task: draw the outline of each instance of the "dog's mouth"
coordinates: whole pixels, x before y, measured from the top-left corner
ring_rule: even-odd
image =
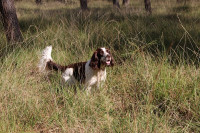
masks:
[[[109,67],[111,60],[110,59],[106,59],[106,65],[108,65]]]

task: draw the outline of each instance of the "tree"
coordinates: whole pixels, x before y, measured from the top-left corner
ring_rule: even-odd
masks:
[[[152,12],[151,5],[151,1],[149,0],[144,0],[145,6],[145,10],[151,14]]]
[[[115,7],[120,8],[119,1],[120,0],[113,0],[113,4]]]
[[[125,6],[127,6],[128,5],[130,0],[123,0],[122,4]]]
[[[87,0],[80,0],[80,5],[82,10],[88,10],[87,4]]]
[[[36,4],[42,4],[42,0],[35,0]]]
[[[16,14],[16,10],[14,4],[14,0],[1,0],[0,3],[0,11],[2,15],[3,25],[5,30],[6,36],[8,42],[14,42],[21,41],[23,40],[19,25],[18,19]]]

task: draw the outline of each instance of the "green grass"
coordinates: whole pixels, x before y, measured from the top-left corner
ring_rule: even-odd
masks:
[[[79,3],[64,4],[56,2],[51,2],[38,6],[32,2],[24,1],[15,3],[22,33],[24,38],[24,42],[17,44],[7,44],[4,33],[0,33],[0,101],[0,132],[160,132],[200,132],[200,70],[198,66],[199,60],[200,25],[199,21],[200,9],[198,2],[192,1],[185,5],[183,3],[177,4],[175,0],[165,1],[158,0],[157,2],[152,0],[153,13],[151,16],[145,13],[143,5],[143,1],[137,0],[129,4],[131,5],[127,8],[123,7],[119,10],[112,8],[112,3],[97,1],[90,1],[89,6],[91,11],[82,13],[79,8]],[[115,67],[107,69],[108,73],[106,83],[100,90],[96,90],[90,95],[86,95],[81,86],[77,86],[77,93],[71,88],[61,86],[60,74],[53,73],[49,78],[38,71],[37,66],[41,50],[51,44],[53,48],[52,56],[55,61],[61,64],[68,64],[81,61],[85,61],[89,59],[96,48],[104,46],[110,48],[116,61]],[[3,27],[1,24],[0,27],[3,31]]]

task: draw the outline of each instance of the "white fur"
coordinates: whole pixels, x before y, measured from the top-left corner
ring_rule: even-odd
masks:
[[[102,49],[104,53],[104,57],[106,57],[108,54],[108,52],[107,52],[105,47],[102,47],[104,48],[100,48]]]
[[[41,72],[45,72],[45,70],[47,62],[51,60],[52,61],[53,60],[51,56],[52,48],[52,46],[47,46],[42,52],[42,56],[38,65],[39,71]]]
[[[89,65],[90,63],[90,59],[86,64],[85,69],[85,73],[86,77],[85,82],[85,88],[88,94],[88,92],[90,92],[92,87],[100,88],[102,84],[102,80],[104,82],[106,79],[106,69],[100,70],[97,71],[92,69]]]
[[[66,72],[63,72],[62,76],[64,80],[68,85],[72,85],[76,83],[76,80],[73,75],[73,68],[68,68],[64,71]]]
[[[107,62],[107,59],[111,60],[111,57],[109,58],[106,57],[110,54],[106,51],[106,48],[102,47],[104,48],[101,48],[103,52],[103,58],[102,56],[101,61],[106,62]],[[110,64],[110,61],[109,62]]]

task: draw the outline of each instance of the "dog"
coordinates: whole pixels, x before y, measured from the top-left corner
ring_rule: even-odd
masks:
[[[60,65],[54,62],[51,56],[52,48],[52,46],[48,46],[42,51],[42,55],[40,59],[39,66],[38,65],[39,69],[40,72],[57,71],[61,71],[62,73],[62,77],[64,81],[65,82],[69,85],[73,85],[77,83],[85,84],[84,85],[84,89],[88,92],[86,93],[90,93],[91,89],[94,88],[100,88],[105,81],[106,79],[106,67],[113,67],[114,65],[114,59],[109,49],[104,48],[106,47],[99,48],[94,52],[92,56],[89,60],[85,62],[81,62],[72,64],[66,66]]]

